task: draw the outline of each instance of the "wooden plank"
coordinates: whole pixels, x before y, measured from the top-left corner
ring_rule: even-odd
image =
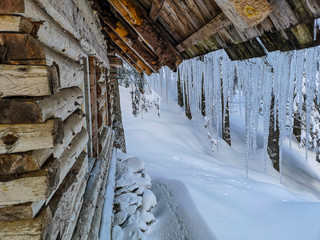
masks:
[[[137,5],[138,3],[134,0],[107,0],[127,22],[136,30],[139,35],[144,41],[156,54],[162,62],[166,64],[169,68],[174,69],[180,64],[181,60],[180,56],[176,53],[174,48],[167,42],[165,40],[154,28],[153,24],[149,22],[145,17],[145,16],[149,14],[143,12],[142,8],[138,8]]]
[[[31,124],[0,124],[0,154],[5,154],[12,153],[21,152],[40,149],[51,148],[63,139],[62,123],[60,119],[56,119],[54,120],[49,120],[45,123]]]
[[[3,111],[0,111],[0,123],[8,124],[9,123],[37,123],[44,122],[48,119],[53,118],[60,118],[64,120],[83,104],[84,99],[82,91],[80,88],[67,88],[69,89],[64,89],[55,94],[48,97],[25,99],[0,99],[0,109]]]
[[[97,112],[97,92],[96,75],[95,58],[93,57],[89,57],[89,73],[90,91],[91,111],[92,131],[92,139],[93,157],[97,157],[98,151],[98,131]]]
[[[25,9],[24,2],[24,0],[1,0],[0,3],[0,14],[11,14],[24,13]]]
[[[50,95],[52,92],[50,88],[53,84],[53,82],[57,82],[59,80],[55,78],[52,79],[52,76],[58,76],[49,72],[55,70],[55,68],[51,68],[44,66],[36,66],[14,65],[4,65],[0,64],[0,97],[19,96],[43,96]]]
[[[48,222],[50,222],[52,217],[50,212],[48,208],[44,208],[41,212],[35,219],[31,220],[27,220],[9,221],[10,222],[5,221],[1,221],[0,224],[0,239],[3,240],[41,240],[43,234],[44,228]]]
[[[46,65],[45,56],[42,48],[38,40],[27,34],[9,33],[0,33],[0,52],[1,60],[0,58],[2,64],[29,65]]]
[[[42,206],[43,206],[44,202],[45,201],[41,201],[37,202],[31,203],[26,203],[10,206],[1,206],[0,209],[0,222],[5,221],[27,220],[30,220],[34,218],[39,211]]]
[[[224,13],[220,13],[219,15],[215,17],[208,23],[202,27],[196,32],[183,41],[183,42],[176,46],[176,48],[179,52],[183,52],[183,51],[205,39],[213,35],[222,29],[231,25],[232,23],[225,15]]]
[[[215,0],[216,3],[221,9],[224,13],[232,22],[235,25],[241,29],[244,29],[255,26],[265,19],[272,11],[268,0],[257,0],[253,1],[239,0],[235,1],[231,0]]]
[[[35,171],[39,170],[44,163],[45,163],[52,153],[54,149],[50,148],[48,149],[44,149],[26,152],[21,153],[5,154],[1,154],[0,157],[0,176],[13,175]]]
[[[86,152],[82,152],[74,165],[50,201],[48,205],[51,211],[52,215],[52,220],[49,225],[47,225],[45,230],[44,239],[50,240],[54,240],[64,235],[65,231],[70,220],[72,220],[73,211],[77,209],[76,207],[81,200],[81,196],[78,195],[82,185],[85,181],[85,176],[88,170],[88,160]]]
[[[17,32],[31,34],[31,33],[33,29],[33,24],[27,19],[21,16],[11,15],[0,15],[0,21],[1,23],[0,28],[0,32]]]
[[[149,13],[149,17],[155,22],[159,16],[163,7],[165,0],[153,0],[152,3],[152,5]]]
[[[74,137],[75,136],[82,130],[82,127],[85,121],[85,116],[83,112],[79,109],[66,119],[63,124],[64,137],[62,141],[57,145],[53,148],[53,155],[55,158],[59,158],[63,153],[65,150],[69,145]]]

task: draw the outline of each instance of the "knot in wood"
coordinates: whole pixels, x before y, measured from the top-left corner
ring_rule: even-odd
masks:
[[[9,150],[13,148],[17,142],[19,138],[18,134],[16,132],[10,131],[6,131],[8,132],[5,132],[1,138],[1,140],[5,146],[6,149]]]

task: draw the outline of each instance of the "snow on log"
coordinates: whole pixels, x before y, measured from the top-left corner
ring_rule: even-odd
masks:
[[[60,118],[64,120],[73,112],[80,107],[84,100],[83,94],[81,88],[70,88],[68,89],[64,89],[55,94],[51,95],[50,97],[23,99],[0,99],[0,109],[3,111],[0,111],[0,123],[38,123],[43,122],[51,118]]]
[[[150,213],[151,209],[155,207],[157,203],[155,196],[151,190],[151,179],[145,172],[145,163],[137,157],[129,157],[125,154],[121,154],[118,160],[116,179],[116,189],[114,201],[114,208],[113,234],[112,232],[113,239],[131,239],[133,240],[144,239],[144,234],[143,234],[155,220],[154,216]]]
[[[0,154],[4,154],[22,152],[33,150],[51,148],[59,143],[63,139],[62,123],[60,119],[56,119],[50,120],[44,123],[32,124],[0,124]]]

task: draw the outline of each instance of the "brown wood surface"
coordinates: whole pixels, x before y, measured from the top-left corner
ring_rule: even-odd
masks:
[[[155,22],[159,16],[162,10],[164,2],[166,1],[164,0],[153,0],[151,8],[149,13],[149,17]]]
[[[98,132],[97,107],[97,90],[96,73],[95,58],[93,57],[89,57],[89,72],[90,90],[91,110],[92,130],[92,139],[93,153],[93,157],[97,157],[98,151]]]
[[[29,65],[46,65],[45,56],[42,48],[38,40],[29,35],[25,34],[11,33],[0,33],[0,59],[2,64]]]
[[[17,32],[31,34],[31,33],[33,29],[33,24],[26,18],[21,16],[11,15],[0,15],[0,21],[1,23],[0,28],[0,32]]]
[[[0,3],[0,14],[9,14],[24,13],[25,11],[25,9],[24,0],[1,0]]]

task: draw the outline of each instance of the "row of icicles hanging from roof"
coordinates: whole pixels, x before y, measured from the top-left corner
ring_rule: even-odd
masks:
[[[315,151],[316,159],[320,163],[320,78],[319,74],[320,46],[303,50],[287,52],[277,52],[268,53],[266,57],[240,61],[231,61],[224,51],[218,51],[210,53],[201,58],[196,58],[185,61],[179,66],[178,73],[171,73],[168,68],[162,69],[160,74],[151,75],[148,80],[158,93],[166,88],[166,92],[162,93],[162,98],[168,98],[168,85],[175,88],[178,95],[178,101],[180,106],[184,105],[188,118],[204,118],[207,135],[213,151],[217,151],[218,144],[221,138],[231,145],[229,116],[232,108],[238,103],[240,113],[245,116],[246,130],[246,176],[248,176],[248,161],[251,153],[257,149],[257,132],[259,119],[263,119],[265,172],[269,158],[273,163],[274,168],[280,172],[280,179],[282,174],[282,148],[287,138],[291,148],[291,139],[296,139],[302,147],[306,149],[306,158],[308,162],[308,150]]]

